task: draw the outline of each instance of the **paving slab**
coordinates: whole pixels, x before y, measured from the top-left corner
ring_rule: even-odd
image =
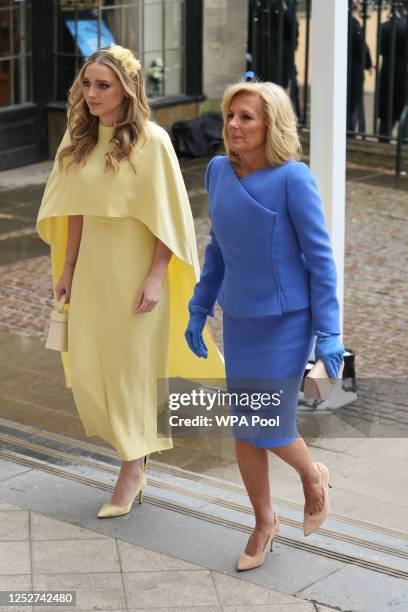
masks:
[[[35,512],[30,512],[30,524],[31,540],[59,540],[57,541],[68,540],[106,539],[108,536],[84,529],[80,527],[58,520],[56,520]]]
[[[196,571],[202,569],[206,569],[197,565],[188,563],[176,558],[163,555],[154,551],[122,541],[118,541],[118,546],[121,568],[123,573],[141,571],[154,571],[187,570]]]
[[[5,511],[15,510],[20,511],[24,511],[17,506],[3,502],[0,502],[0,512]]]
[[[106,573],[120,572],[120,566],[116,543],[111,539],[103,539],[87,540],[82,539],[78,540],[70,540],[32,541],[32,568],[33,574],[85,573],[95,572]],[[62,549],[64,552],[63,556],[61,553]]]
[[[29,541],[15,541],[11,542],[0,542],[0,576],[11,575],[16,575],[31,574],[31,566],[30,543]]]
[[[29,514],[27,511],[15,510],[10,509],[8,510],[3,510],[0,519],[0,541],[21,541],[30,539],[29,526]]]
[[[127,573],[123,574],[124,587],[129,608],[136,607],[165,607],[170,601],[172,606],[216,606],[220,604],[210,571],[206,570],[190,571],[175,570],[173,571],[160,571]]]
[[[39,574],[33,576],[33,590],[48,591],[76,591],[76,612],[89,609],[93,610],[126,608],[126,602],[122,578],[120,572],[114,573],[108,571],[104,572],[75,573]],[[50,607],[44,606],[35,606],[35,612],[50,612]],[[60,550],[66,555],[68,552],[65,547],[66,543],[60,546]],[[62,612],[68,608],[62,606],[57,609]]]
[[[27,574],[22,575],[0,575],[0,591],[32,591],[32,580],[31,575]],[[7,610],[11,610],[13,612],[32,612],[33,608],[32,606],[17,606],[5,607],[1,606],[2,612]],[[48,612],[52,612],[49,609]]]
[[[284,593],[263,588],[257,585],[252,584],[246,581],[245,576],[240,580],[218,572],[213,572],[214,583],[222,606],[259,606],[267,604],[271,606],[291,606],[294,612],[299,608],[300,610],[305,604],[304,600],[297,600],[293,597],[289,596]],[[308,604],[309,608],[314,604]]]
[[[296,604],[285,604],[259,605],[231,606],[223,606],[223,612],[316,612],[315,606],[311,603],[302,602],[300,605]]]
[[[129,611],[148,612],[218,612],[222,610],[221,606],[200,606],[188,605],[181,607],[166,607],[144,608],[136,607],[138,608],[130,607],[128,609]]]
[[[298,592],[299,596],[308,599],[312,599],[320,603],[337,607],[341,610],[360,612],[406,612],[408,608],[408,581],[391,577],[358,567],[346,566],[324,579],[317,581],[312,585]],[[358,585],[364,594],[364,598],[356,599],[356,585]]]

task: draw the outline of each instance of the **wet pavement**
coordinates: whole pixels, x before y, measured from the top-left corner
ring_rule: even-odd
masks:
[[[407,441],[405,427],[408,423],[406,402],[404,398],[408,365],[408,346],[406,341],[408,286],[404,277],[408,262],[407,238],[408,234],[408,179],[362,167],[349,167],[347,185],[344,334],[345,344],[357,353],[356,368],[361,381],[357,402],[337,413],[337,419],[351,428],[342,435],[336,435],[336,429],[328,432],[315,414],[302,422],[314,457],[328,464],[335,474],[335,488],[331,491],[332,506],[339,515],[371,523],[381,529],[390,528],[407,535],[408,479],[406,468]],[[0,419],[76,440],[80,444],[88,442],[108,451],[108,447],[99,439],[85,438],[70,392],[64,388],[62,369],[58,353],[44,350],[52,293],[48,248],[37,237],[34,230],[35,220],[50,163],[46,162],[27,168],[0,173]],[[156,461],[233,483],[242,483],[234,459],[232,438],[197,440],[176,438],[173,451],[155,456]],[[208,237],[207,198],[203,186],[203,176],[206,160],[183,160],[181,164],[192,206],[201,261]],[[271,479],[274,495],[302,506],[303,496],[297,475],[275,457],[271,456]],[[311,581],[305,596],[342,609],[370,610],[374,608],[346,606],[343,599],[329,596],[333,588],[327,576],[321,585],[326,597],[319,599]],[[222,349],[220,312],[218,308],[212,326],[218,344]],[[398,384],[399,392],[392,390],[386,379]],[[376,418],[384,425],[384,429],[375,430]],[[317,426],[310,429],[311,418]]]
[[[396,178],[391,172],[385,173],[371,168],[350,166],[347,175],[346,240],[345,271],[344,328],[344,343],[357,353],[358,373],[360,377],[405,377],[408,369],[408,347],[403,338],[408,322],[406,307],[408,289],[400,270],[408,264],[406,205],[408,201],[408,177]],[[28,305],[17,303],[12,299],[18,282],[21,292],[26,285],[31,289],[26,298],[30,304],[41,298],[48,307],[51,288],[46,269],[47,246],[40,241],[34,231],[35,220],[44,187],[44,181],[51,167],[49,161],[27,168],[0,173],[0,279],[7,298],[2,300],[1,330],[42,337],[40,331],[25,325],[9,325],[8,318],[13,311],[12,321],[18,319],[18,311],[26,312]],[[207,159],[194,160],[182,160],[183,173],[188,190],[195,221],[200,260],[208,239],[207,197],[203,185],[203,176]],[[214,328],[217,340],[221,346],[221,325],[218,311]],[[48,317],[48,309],[39,313],[45,334]],[[32,276],[37,277],[39,292],[32,292]]]

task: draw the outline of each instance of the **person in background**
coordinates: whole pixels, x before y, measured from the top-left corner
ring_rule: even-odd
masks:
[[[361,132],[364,128],[362,121],[364,114],[364,72],[366,69],[371,76],[374,70],[370,50],[364,39],[363,27],[357,17],[361,8],[361,0],[353,0],[352,9],[352,14],[349,23],[349,27],[348,44],[352,46],[349,49],[348,56],[350,63],[348,70],[348,87],[347,128],[347,132],[355,132],[358,124]]]
[[[408,31],[408,2],[404,1],[389,20],[381,25],[380,34],[380,53],[382,57],[382,62],[380,76],[380,104],[379,108],[380,128],[380,140],[389,141],[395,124],[399,119],[404,107],[408,102],[408,47],[407,43]],[[392,57],[394,51],[395,57],[394,71],[392,73]],[[395,49],[393,49],[393,39],[392,32],[395,27]],[[392,108],[390,101],[390,91],[392,98]]]

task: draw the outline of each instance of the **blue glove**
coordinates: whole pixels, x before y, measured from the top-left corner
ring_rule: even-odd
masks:
[[[197,305],[189,304],[190,319],[185,333],[185,337],[189,347],[192,352],[199,357],[206,358],[208,357],[208,351],[203,339],[202,333],[205,325],[208,313],[207,309]]]
[[[339,334],[330,334],[318,331],[313,332],[317,337],[315,351],[315,355],[316,361],[321,358],[324,363],[328,376],[333,379],[336,378],[340,368],[345,350],[339,338]]]

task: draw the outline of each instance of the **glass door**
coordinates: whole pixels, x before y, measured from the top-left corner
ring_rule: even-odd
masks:
[[[45,4],[27,0],[0,0],[0,170],[27,164],[43,159],[46,154],[45,146],[46,130],[42,99],[47,93],[41,82],[35,82],[34,75],[39,72],[34,65],[36,61],[44,60],[41,56],[43,45],[41,33],[36,31],[40,25],[44,32],[48,30],[47,11],[44,10]],[[36,12],[40,17],[35,26]]]
[[[31,29],[31,1],[27,0],[0,0],[0,107],[27,103],[32,100],[32,70],[31,66],[32,58]]]

